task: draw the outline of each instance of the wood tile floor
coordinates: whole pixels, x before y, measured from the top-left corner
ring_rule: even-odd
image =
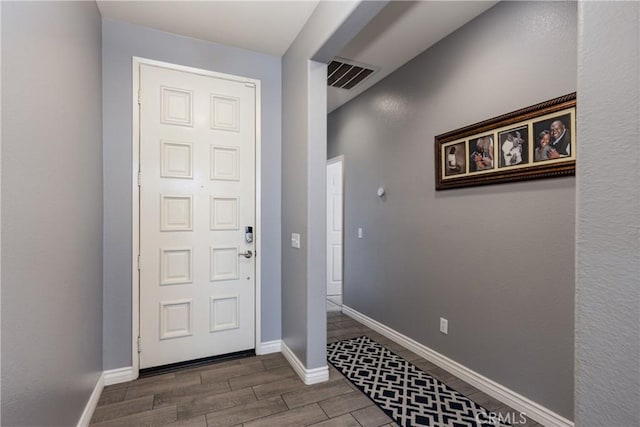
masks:
[[[376,427],[397,425],[329,364],[330,378],[328,382],[307,387],[298,377],[281,354],[276,353],[213,364],[145,378],[125,383],[105,387],[92,420],[92,426],[151,426],[168,424],[178,426],[243,426],[247,427],[316,426],[330,427],[347,426]],[[383,336],[339,312],[329,312],[327,330],[328,342],[364,335],[368,336],[491,411],[502,413],[515,411]],[[529,420],[524,426],[539,426]]]

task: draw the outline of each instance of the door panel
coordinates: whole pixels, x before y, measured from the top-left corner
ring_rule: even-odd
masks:
[[[244,242],[244,226],[255,226],[255,87],[244,82],[211,77],[148,65],[140,65],[140,256],[140,334],[141,340],[140,369],[250,349],[255,347],[255,260],[241,255],[249,250],[255,253],[254,244]]]
[[[342,269],[343,253],[342,246],[343,210],[342,206],[343,200],[343,179],[342,175],[343,167],[343,161],[330,162],[327,166],[327,295],[334,296],[342,294]]]

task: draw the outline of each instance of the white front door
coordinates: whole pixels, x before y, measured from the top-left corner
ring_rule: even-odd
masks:
[[[254,244],[245,240],[245,227],[255,227],[255,186],[256,96],[254,84],[142,64],[140,70],[140,368],[147,368],[255,348],[255,281]]]
[[[343,210],[342,206],[343,202],[343,162],[341,158],[330,160],[327,165],[327,264],[327,296],[337,296],[342,295],[342,246]]]

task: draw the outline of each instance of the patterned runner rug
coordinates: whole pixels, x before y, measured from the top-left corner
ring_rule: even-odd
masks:
[[[403,427],[417,426],[448,427],[479,426],[484,427],[509,426],[492,418],[487,410],[423,371],[366,336],[330,343],[327,347],[328,361],[373,401],[379,407],[398,424]]]

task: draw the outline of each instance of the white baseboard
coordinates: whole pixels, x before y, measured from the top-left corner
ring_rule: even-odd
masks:
[[[427,360],[442,368],[487,394],[499,400],[514,409],[523,413],[528,417],[546,426],[569,427],[575,426],[573,422],[508,388],[478,373],[410,338],[343,304],[342,309],[343,313],[353,318]]]
[[[289,348],[283,340],[281,346],[281,351],[284,357],[287,359],[294,370],[299,376],[305,384],[309,385],[328,381],[329,375],[328,366],[311,369],[307,369],[304,365]]]
[[[104,371],[104,385],[107,386],[120,383],[131,381],[136,379],[133,372],[133,367],[124,367],[121,368]]]
[[[256,350],[256,355],[262,355],[281,352],[282,342],[281,340],[272,340],[274,341],[262,342]]]
[[[80,427],[88,427],[89,425],[104,387],[104,379],[105,375],[103,371],[99,377],[93,390],[91,395],[79,420],[77,426]]]

